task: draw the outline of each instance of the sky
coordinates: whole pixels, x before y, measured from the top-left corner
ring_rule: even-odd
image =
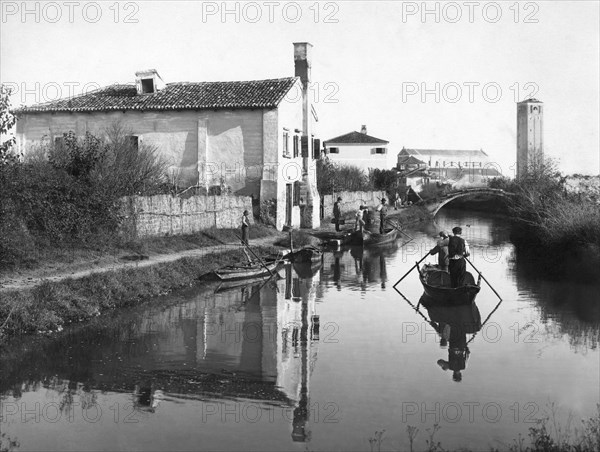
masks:
[[[599,110],[600,1],[485,2],[410,2],[396,1],[298,2],[272,1],[243,2],[115,1],[30,2],[0,1],[0,81],[14,87],[13,106],[53,100],[114,83],[134,83],[137,70],[155,68],[166,83],[186,81],[249,80],[294,76],[293,42],[310,42],[313,46],[311,95],[319,118],[317,134],[323,141],[367,126],[368,134],[389,141],[390,168],[401,148],[483,149],[506,176],[514,176],[516,153],[516,102],[532,96],[544,102],[544,142],[546,155],[557,159],[563,173],[600,174]]]

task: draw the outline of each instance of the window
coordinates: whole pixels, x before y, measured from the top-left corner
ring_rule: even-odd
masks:
[[[286,157],[291,157],[289,151],[289,133],[286,131],[284,131],[283,134],[283,156]]]
[[[377,147],[379,148],[375,148],[375,154],[385,154],[387,153],[387,149],[382,147]]]
[[[154,82],[152,78],[148,78],[146,79],[142,79],[141,82],[142,88],[142,92],[143,94],[152,93],[154,92]]]
[[[335,147],[331,147],[330,149],[329,147],[329,153],[332,154],[339,154],[339,148]]]
[[[128,135],[130,136],[126,136],[127,144],[130,148],[137,151],[138,149],[139,151],[139,137],[135,135]]]
[[[299,139],[298,135],[294,135],[293,140],[293,156],[294,158],[299,156]]]
[[[59,136],[61,137],[55,137],[54,140],[54,146],[56,151],[62,151],[64,148],[64,136]]]
[[[301,182],[297,181],[293,183],[293,205],[295,206],[299,206],[300,204],[301,194],[300,183]]]

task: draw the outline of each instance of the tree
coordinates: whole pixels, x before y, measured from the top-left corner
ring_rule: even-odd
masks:
[[[19,156],[11,152],[16,140],[14,136],[7,139],[6,135],[8,134],[16,122],[16,118],[10,111],[10,101],[11,89],[0,83],[0,165],[4,165],[19,160]]]

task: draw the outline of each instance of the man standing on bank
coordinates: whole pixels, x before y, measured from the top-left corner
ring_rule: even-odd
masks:
[[[470,256],[469,244],[461,237],[462,231],[462,227],[454,227],[452,231],[454,235],[448,238],[449,269],[451,282],[451,287],[455,288],[463,285],[465,273],[466,273],[466,262],[465,257]]]
[[[381,198],[381,203],[378,207],[377,210],[379,211],[380,219],[380,234],[384,234],[385,230],[385,223],[387,215],[387,209],[386,202],[387,202],[385,198],[383,198],[382,200]]]
[[[340,204],[343,198],[339,197],[338,197],[336,202],[334,204],[333,208],[333,212],[335,227],[335,229],[338,233],[340,230],[340,225],[341,209]]]

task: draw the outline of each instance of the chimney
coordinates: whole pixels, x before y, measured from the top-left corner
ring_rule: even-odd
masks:
[[[145,94],[149,94],[154,93],[161,89],[165,86],[164,82],[156,70],[157,69],[150,69],[146,70],[142,70],[135,73],[136,79],[136,89],[138,95]]]
[[[294,47],[295,76],[300,78],[303,84],[304,89],[306,89],[311,80],[311,67],[312,45],[307,42],[301,42],[297,43],[293,43]]]
[[[361,133],[366,135],[367,133],[367,129],[366,125],[362,125],[361,128]]]

